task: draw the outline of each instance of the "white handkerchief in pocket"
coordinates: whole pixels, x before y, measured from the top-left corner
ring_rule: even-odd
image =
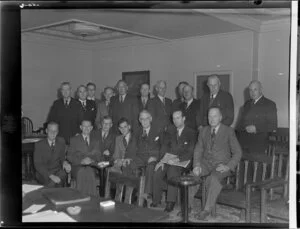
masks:
[[[157,136],[154,141],[155,141],[159,140],[159,136]]]

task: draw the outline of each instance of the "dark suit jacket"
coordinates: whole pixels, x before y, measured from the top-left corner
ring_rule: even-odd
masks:
[[[98,138],[99,142],[99,148],[101,155],[101,160],[103,160],[105,159],[103,153],[106,150],[108,150],[110,154],[108,158],[111,159],[113,154],[114,154],[115,144],[115,139],[116,137],[111,128],[110,130],[107,137],[103,140],[102,135],[102,129],[100,129],[92,132],[94,133],[91,134],[94,134],[97,140]]]
[[[181,98],[176,98],[178,99],[173,100],[172,105],[172,112],[173,112],[180,109],[181,102],[182,104],[183,102]]]
[[[221,124],[216,135],[214,144],[211,148],[211,127],[209,126],[204,127],[202,131],[199,134],[197,143],[194,150],[194,158],[193,167],[200,166],[204,163],[211,168],[216,166],[221,163],[225,164],[233,171],[241,159],[242,154],[242,150],[233,129],[223,124]]]
[[[272,101],[268,99],[263,96],[258,100],[256,104],[253,104],[252,100],[248,100],[244,105],[243,110],[240,121],[236,129],[239,131],[239,139],[242,146],[247,148],[248,145],[251,148],[256,145],[262,145],[254,150],[264,151],[267,146],[268,142],[268,136],[270,132],[276,131],[277,127],[277,111],[276,104]],[[248,134],[244,129],[249,125],[255,125],[257,134]]]
[[[81,109],[81,111],[83,114],[83,119],[91,121],[92,125],[94,125],[97,112],[97,109],[96,102],[92,100],[86,100],[86,105],[84,108],[82,105],[80,101],[79,101]]]
[[[50,110],[50,111],[47,122],[53,121],[58,123],[59,125],[59,131],[58,136],[60,136],[64,138],[67,144],[69,144],[70,138],[76,134],[81,132],[80,130],[80,126],[83,115],[81,111],[81,104],[76,100],[72,98],[71,98],[70,102],[68,106],[69,107],[65,107],[63,99],[59,99],[55,101],[54,102]]]
[[[129,94],[127,94],[123,103],[120,103],[119,99],[119,95],[112,97],[110,102],[109,113],[113,120],[114,126],[116,130],[118,128],[117,124],[120,118],[124,117],[128,119],[129,120],[132,127],[133,132],[137,130],[139,124],[138,121],[138,115],[139,115],[137,98],[136,97]]]
[[[113,158],[114,160],[119,159],[133,159],[133,161],[136,157],[137,147],[137,143],[136,138],[132,132],[131,134],[127,148],[126,149],[123,143],[123,135],[120,135],[116,137],[114,154],[113,153]]]
[[[165,106],[159,98],[160,97],[156,96],[149,101],[148,110],[152,115],[153,119],[153,124],[161,126],[164,128],[166,128],[171,125],[172,107],[172,102],[169,98],[165,98]]]
[[[54,153],[52,153],[51,148],[48,142],[47,138],[35,143],[34,160],[34,165],[36,170],[37,176],[41,176],[45,179],[43,180],[48,180],[48,179],[51,174],[56,175],[62,178],[62,174],[64,173],[63,168],[63,162],[65,159],[66,154],[65,153],[66,147],[65,140],[61,137],[57,137],[55,143]]]
[[[228,126],[230,126],[232,123],[234,119],[234,108],[233,99],[231,94],[225,91],[221,90],[220,89],[217,95],[212,104],[212,106],[216,106],[221,108],[222,112],[223,120],[222,118],[222,123]],[[209,93],[205,93],[201,98],[200,115],[200,121],[202,126],[204,126],[208,125],[208,112],[210,99],[210,95]]]
[[[198,131],[198,128],[200,124],[200,101],[196,99],[193,99],[192,103],[189,105],[187,109],[186,108],[186,103],[181,103],[179,107],[185,116],[185,124],[196,131]]]
[[[109,114],[109,107],[106,106],[106,102],[105,101],[101,101],[100,103],[99,101],[97,108],[97,112],[95,122],[96,129],[97,128],[101,127],[104,116],[110,115]]]
[[[138,98],[138,106],[139,114],[142,110],[146,109],[144,110],[148,110],[149,100],[150,102],[150,98],[149,96],[145,106],[143,104],[140,95]]]
[[[194,148],[196,141],[196,132],[192,129],[186,126],[184,127],[178,140],[177,139],[177,130],[173,125],[168,131],[165,138],[162,146],[160,155],[161,155],[160,159],[162,159],[166,152],[179,156],[178,157],[180,161],[182,161],[191,160],[193,156]]]
[[[162,129],[156,126],[152,125],[150,128],[149,132],[147,137],[145,138],[142,137],[143,133],[143,129],[144,128],[140,127],[136,135],[137,143],[137,155],[138,161],[137,159],[137,164],[142,165],[147,165],[148,159],[151,157],[156,157],[158,160],[161,146],[161,144],[163,137],[162,138],[163,133]]]
[[[99,147],[99,141],[95,136],[91,134],[90,137],[90,141],[89,146],[87,146],[82,135],[82,133],[71,138],[70,143],[70,145],[68,149],[67,158],[69,162],[70,162],[72,166],[80,166],[81,164],[81,160],[85,158],[85,157],[89,157],[97,162],[101,160],[101,155]]]

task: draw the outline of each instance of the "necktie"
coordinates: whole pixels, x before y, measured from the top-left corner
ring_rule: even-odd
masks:
[[[178,141],[180,136],[179,133],[179,129],[177,129],[177,133],[176,138],[177,136],[177,141]]]
[[[147,133],[145,129],[143,131],[142,138],[145,139],[147,138]]]
[[[65,100],[65,104],[64,102],[66,108],[67,106],[68,108],[68,100]]]
[[[146,105],[146,100],[147,99],[143,98],[142,102],[143,104],[144,109]]]
[[[184,106],[185,110],[188,108],[188,103],[186,101]]]
[[[86,101],[82,102],[83,109],[85,110],[86,106],[86,102],[84,102]]]
[[[123,103],[123,96],[120,96],[120,102]]]
[[[211,106],[214,100],[214,98],[212,94],[210,98],[209,106]]]
[[[102,140],[104,141],[106,139],[107,135],[106,133],[103,133]]]
[[[216,133],[215,132],[215,128],[213,128],[213,130],[211,134],[211,150],[213,146],[214,145]]]
[[[53,154],[55,147],[55,145],[53,141],[51,144],[51,151]]]
[[[127,148],[127,142],[125,137],[123,137],[123,143],[125,148]]]
[[[164,97],[162,101],[163,103],[165,106],[165,99]]]
[[[85,137],[85,142],[87,146],[89,146],[88,137]]]

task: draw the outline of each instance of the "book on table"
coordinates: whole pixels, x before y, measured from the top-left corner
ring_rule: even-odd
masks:
[[[78,190],[70,188],[51,188],[47,189],[41,190],[42,194],[52,202],[53,204],[58,205],[72,204],[77,203],[89,201],[91,198],[90,196],[80,193]]]
[[[171,160],[177,157],[176,155],[169,153],[165,153],[164,157],[161,160],[161,162],[168,164],[169,164],[169,160]],[[185,168],[187,167],[190,162],[190,160],[186,160],[188,161],[185,161],[173,163],[170,165],[179,166]]]

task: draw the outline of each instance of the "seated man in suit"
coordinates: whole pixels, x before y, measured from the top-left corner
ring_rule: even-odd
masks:
[[[72,169],[71,173],[76,182],[77,189],[84,193],[92,195],[96,195],[96,177],[95,170],[89,165],[96,164],[101,160],[101,154],[99,148],[99,139],[97,139],[95,135],[90,134],[93,128],[92,124],[90,120],[83,120],[80,127],[82,133],[71,138],[67,156],[68,161],[71,163]]]
[[[61,137],[57,137],[59,129],[58,124],[54,122],[49,122],[47,126],[46,132],[47,134],[47,138],[40,141],[35,144],[34,159],[34,164],[36,171],[36,178],[39,183],[47,187],[60,187],[64,186],[67,176],[66,171],[68,174],[71,170],[71,166],[65,159],[66,152],[66,147],[65,140]]]
[[[221,89],[220,90],[221,84],[221,82],[217,75],[213,75],[209,76],[207,81],[207,85],[209,89],[209,93],[204,93],[202,97],[201,96],[200,117],[201,127],[203,127],[209,125],[208,120],[208,112],[209,108],[213,106],[220,107],[222,110],[223,120],[222,118],[222,123],[228,126],[230,126],[232,123],[234,119],[234,105],[232,95],[228,92]]]
[[[172,101],[168,98],[165,97],[167,86],[166,82],[161,80],[157,82],[155,87],[157,94],[155,97],[150,100],[148,107],[148,109],[151,114],[152,115],[154,124],[159,125],[163,127],[164,131],[167,131],[168,127],[171,126],[172,106]]]
[[[150,205],[155,208],[160,201],[163,188],[166,184],[166,180],[173,179],[171,178],[181,176],[182,170],[183,172],[183,167],[172,165],[172,164],[185,161],[192,160],[193,152],[196,140],[196,132],[190,128],[185,125],[185,118],[183,115],[182,111],[175,111],[173,114],[173,120],[175,127],[169,129],[167,136],[164,139],[163,145],[161,151],[161,156],[156,164],[153,178],[155,183],[153,187],[153,203]],[[167,187],[167,204],[165,210],[167,212],[171,212],[174,208],[175,203],[177,198],[178,187],[168,184]],[[175,155],[174,159],[170,160],[166,165],[161,160],[167,152]]]
[[[218,196],[222,189],[226,177],[230,175],[240,161],[242,155],[242,151],[233,129],[221,123],[222,119],[221,111],[219,107],[211,107],[208,114],[209,126],[204,127],[202,131],[199,134],[198,141],[194,150],[193,167],[193,174],[196,176],[202,176],[209,175],[206,179],[205,183],[207,192],[206,195],[206,201],[204,210],[199,214],[199,219],[203,220],[210,215],[212,209],[216,203]],[[196,193],[200,185],[190,187],[189,199],[190,197],[191,199],[189,203],[193,203],[192,199]]]
[[[81,111],[83,116],[82,119],[85,120],[89,120],[94,126],[97,111],[97,107],[95,101],[91,100],[87,100],[87,90],[85,86],[84,85],[80,85],[77,90],[77,93],[78,99],[81,105]]]
[[[176,89],[177,95],[178,96],[177,99],[173,100],[172,105],[172,111],[180,110],[180,107],[179,107],[184,101],[185,100],[183,94],[183,89],[186,85],[190,85],[185,81],[180,81]]]
[[[145,109],[147,110],[148,109],[148,105],[150,98],[150,85],[147,83],[143,83],[140,88],[140,97],[138,98],[138,102],[139,112],[140,112]]]
[[[121,133],[122,134],[116,137],[114,154],[113,155],[114,165],[111,169],[111,171],[122,173],[129,176],[133,176],[135,175],[136,163],[133,162],[136,160],[136,154],[137,150],[136,139],[132,132],[131,131],[131,126],[128,119],[124,118],[121,118],[118,123],[118,126]]]
[[[277,128],[277,111],[276,104],[272,101],[263,96],[261,82],[254,80],[249,85],[249,91],[251,99],[247,101],[244,105],[242,114],[240,122],[237,128],[238,132],[238,138],[242,147],[248,152],[253,153],[264,153],[268,146],[268,138],[270,133],[276,132]]]
[[[104,117],[109,115],[109,110],[111,97],[115,96],[114,95],[114,89],[111,87],[105,87],[103,93],[103,95],[105,99],[99,102],[98,104],[96,117],[95,122],[95,126],[99,129],[100,129],[102,125],[101,126]]]
[[[101,128],[93,133],[96,134],[97,139],[99,139],[99,143],[101,156],[101,161],[112,161],[112,156],[114,152],[115,146],[115,139],[116,137],[111,128],[112,126],[112,118],[109,116],[104,116],[102,122],[102,128]]]
[[[137,166],[146,166],[145,177],[145,191],[149,196],[152,196],[153,184],[153,175],[155,166],[159,157],[159,151],[160,153],[162,135],[163,133],[161,128],[157,126],[152,125],[152,117],[150,113],[146,110],[142,110],[139,116],[139,120],[142,126],[137,133],[136,137],[137,141],[137,158],[136,162]]]
[[[184,102],[180,104],[179,108],[184,114],[184,115],[186,118],[185,122],[186,126],[187,126],[195,130],[196,131],[198,131],[198,127],[200,126],[200,111],[199,113],[200,107],[200,101],[196,99],[193,98],[193,87],[190,85],[186,85],[188,86],[184,86],[183,90]]]
[[[100,99],[99,99],[95,97],[96,91],[96,85],[94,83],[90,82],[86,85],[87,91],[87,100],[91,100],[95,102],[97,107],[100,102]]]

